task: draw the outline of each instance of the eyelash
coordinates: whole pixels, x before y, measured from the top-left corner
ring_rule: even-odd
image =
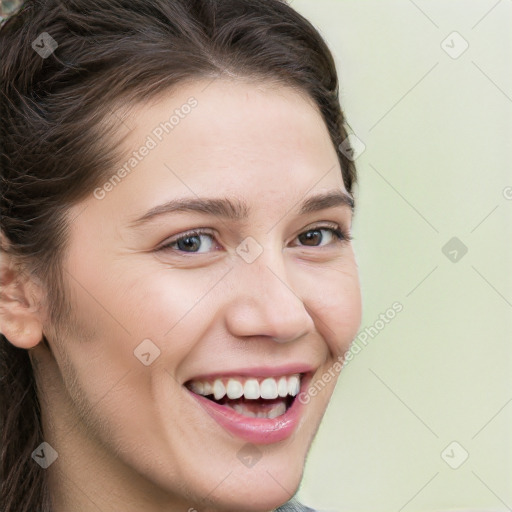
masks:
[[[193,230],[186,232],[178,237],[171,240],[157,249],[157,251],[170,251],[188,255],[191,254],[204,254],[206,253],[188,252],[173,248],[172,246],[176,245],[180,241],[192,237],[198,237],[202,235],[207,235],[214,238],[214,234],[207,230],[197,229],[199,230]],[[338,225],[319,225],[306,230],[306,231],[299,233],[296,238],[306,233],[314,231],[324,231],[322,230],[330,231],[337,239],[334,244],[344,244],[350,242],[353,238],[350,233]],[[301,247],[308,247],[320,249],[327,246],[309,246],[305,245]],[[332,243],[327,245],[333,245]]]

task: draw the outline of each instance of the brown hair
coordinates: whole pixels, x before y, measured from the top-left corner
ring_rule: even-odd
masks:
[[[104,122],[121,100],[135,104],[189,80],[220,76],[226,70],[237,76],[272,81],[295,87],[306,93],[316,104],[324,120],[337,153],[347,191],[351,192],[356,179],[355,165],[338,148],[347,135],[338,95],[338,79],[333,58],[318,30],[282,0],[27,0],[18,13],[7,20],[0,30],[2,62],[0,72],[0,131],[1,229],[7,241],[2,250],[10,252],[23,269],[40,279],[45,286],[52,323],[62,322],[67,313],[61,264],[66,246],[67,209],[88,195],[109,176],[116,157],[107,137],[117,125]],[[1,497],[4,512],[48,512],[52,508],[44,472],[31,458],[31,453],[43,440],[40,410],[33,369],[27,351],[15,347],[0,334],[0,407],[2,450],[1,455],[2,480]],[[38,53],[32,44],[47,33],[58,45],[50,55]]]

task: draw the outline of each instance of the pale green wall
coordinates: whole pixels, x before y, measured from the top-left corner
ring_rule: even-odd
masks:
[[[512,1],[429,1],[295,0],[290,3],[318,27],[336,56],[341,84],[341,100],[351,127],[367,148],[356,161],[360,177],[354,233],[362,284],[364,313],[361,330],[371,325],[397,300],[404,308],[342,371],[338,387],[310,454],[299,496],[307,504],[323,510],[381,512],[463,510],[503,511],[512,509],[512,23]],[[457,60],[448,56],[439,44],[453,31],[458,31],[470,46]],[[470,456],[458,469],[452,469],[441,457],[442,450],[456,440]],[[440,250],[451,237],[458,237],[468,248],[467,254],[454,264]],[[456,448],[447,459],[457,463],[461,448]],[[447,44],[460,49],[453,37]]]

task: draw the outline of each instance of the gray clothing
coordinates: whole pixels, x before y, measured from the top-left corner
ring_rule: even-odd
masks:
[[[296,500],[292,499],[275,510],[275,512],[315,512],[315,510],[305,506],[300,503]]]

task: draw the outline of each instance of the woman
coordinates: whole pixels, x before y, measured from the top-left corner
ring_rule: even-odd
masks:
[[[283,1],[275,0],[49,0],[45,2],[28,1],[0,30],[3,51],[1,108],[2,242],[0,314],[2,378],[2,497],[5,511],[271,511],[310,510],[294,500],[308,451],[332,393],[343,357],[360,326],[361,310],[358,274],[350,239],[356,171],[348,155],[334,60],[317,30]]]

